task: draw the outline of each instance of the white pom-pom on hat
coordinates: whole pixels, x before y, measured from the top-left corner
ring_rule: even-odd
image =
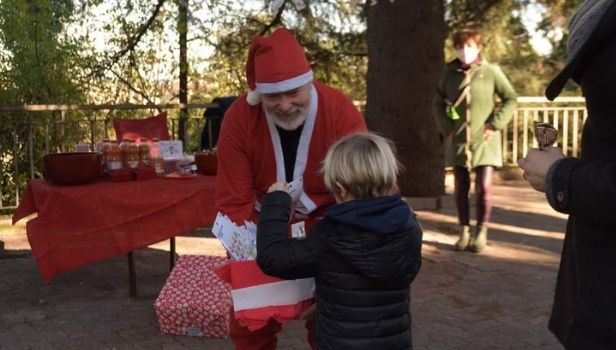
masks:
[[[249,105],[254,106],[260,103],[261,101],[261,94],[255,90],[250,90],[249,92],[248,90],[247,96],[246,98]]]

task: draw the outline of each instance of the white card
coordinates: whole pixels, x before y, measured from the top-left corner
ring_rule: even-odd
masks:
[[[219,240],[222,238],[222,229],[225,221],[225,217],[222,213],[218,212],[215,220],[211,230],[212,234],[216,236]]]
[[[183,150],[182,141],[178,140],[160,140],[159,143],[160,154],[163,159],[176,159],[183,158]]]
[[[305,221],[301,221],[295,223],[291,225],[291,234],[292,238],[297,239],[303,239],[306,237],[305,226]]]
[[[244,221],[245,225],[238,226],[225,215],[219,212],[212,227],[212,233],[216,236],[232,258],[234,260],[252,260],[256,258],[256,225],[250,221]]]

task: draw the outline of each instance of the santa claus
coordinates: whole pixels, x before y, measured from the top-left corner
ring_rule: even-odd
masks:
[[[256,36],[252,43],[246,65],[246,75],[250,91],[237,99],[224,116],[218,141],[218,173],[216,181],[216,205],[221,217],[225,216],[238,225],[258,222],[260,202],[270,185],[278,181],[286,181],[292,185],[295,203],[295,221],[306,221],[305,232],[323,215],[325,208],[334,203],[334,197],[326,190],[320,168],[328,148],[340,138],[350,133],[366,130],[366,125],[359,111],[341,92],[313,80],[313,73],[301,46],[288,30],[280,27],[268,37]],[[242,325],[232,316],[230,335],[237,349],[276,349],[276,334],[282,326],[274,318],[263,328],[253,331]],[[312,338],[310,321],[307,325],[309,342]]]

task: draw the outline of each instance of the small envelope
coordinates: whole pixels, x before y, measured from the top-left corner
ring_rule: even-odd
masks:
[[[303,177],[299,177],[288,184],[288,189],[293,203],[297,202],[303,192]]]

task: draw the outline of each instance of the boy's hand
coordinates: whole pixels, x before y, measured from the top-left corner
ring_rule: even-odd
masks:
[[[277,182],[271,185],[268,190],[267,193],[270,193],[276,191],[283,191],[288,192],[288,186],[287,182],[283,181],[279,181],[281,182]]]

